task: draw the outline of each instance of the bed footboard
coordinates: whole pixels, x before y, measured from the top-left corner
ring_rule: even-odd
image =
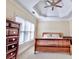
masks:
[[[47,39],[43,38],[36,38],[35,41],[35,53],[34,51],[35,55],[37,51],[40,52],[59,52],[70,53],[68,54],[72,53],[70,51],[70,45],[71,45],[70,43],[70,39],[63,39],[65,38],[61,39],[49,39],[45,38]]]

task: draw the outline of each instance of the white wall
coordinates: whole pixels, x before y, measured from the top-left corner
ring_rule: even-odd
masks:
[[[70,34],[72,37],[72,20],[69,21],[70,27]]]
[[[9,18],[14,18],[10,20],[16,21],[15,20],[15,17],[18,16],[25,19],[26,20],[27,20],[35,24],[36,27],[36,25],[37,19],[31,14],[20,5],[15,1],[17,0],[6,0],[6,17]],[[19,51],[18,55],[19,53],[18,57],[21,57],[20,54],[25,51],[27,51],[27,48],[33,45],[34,41],[29,41],[31,42],[25,43],[19,46]]]
[[[42,37],[42,33],[45,32],[61,32],[65,34],[63,35],[70,36],[70,25],[69,21],[42,21],[38,23],[38,37]]]
[[[37,18],[33,16],[30,12],[27,11],[29,10],[24,9],[21,5],[16,2],[16,0],[6,0],[6,17],[9,18],[13,18],[13,22],[14,21],[16,16],[18,16],[33,23],[35,24],[35,32],[36,30],[37,24],[36,26],[37,22]],[[36,35],[36,32],[35,33]]]
[[[21,5],[16,2],[16,0],[6,0],[6,14],[7,18],[10,17],[14,17],[19,16],[33,23],[36,23],[36,18],[29,12],[27,11],[29,10],[25,10]]]

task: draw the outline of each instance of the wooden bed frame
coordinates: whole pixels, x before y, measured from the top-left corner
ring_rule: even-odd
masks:
[[[34,52],[36,55],[36,52],[62,52],[66,53],[71,54],[70,48],[71,44],[71,38],[69,37],[64,36],[62,39],[54,38],[36,38],[35,41],[35,48]],[[44,35],[44,34],[43,33],[43,35]]]
[[[39,38],[35,39],[35,54],[36,52],[36,51],[43,52],[65,52],[70,54],[70,39],[46,39]]]

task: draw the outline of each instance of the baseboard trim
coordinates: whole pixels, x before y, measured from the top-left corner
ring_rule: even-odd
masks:
[[[29,42],[28,44],[24,45],[24,47],[19,46],[22,48],[19,48],[18,55],[22,54],[24,51],[28,51],[31,47],[33,47],[34,44],[33,41]],[[31,44],[30,45],[30,43],[31,43]]]

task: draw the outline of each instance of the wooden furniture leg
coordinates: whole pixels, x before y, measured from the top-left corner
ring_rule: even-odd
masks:
[[[70,45],[70,55],[72,55],[72,45]]]

